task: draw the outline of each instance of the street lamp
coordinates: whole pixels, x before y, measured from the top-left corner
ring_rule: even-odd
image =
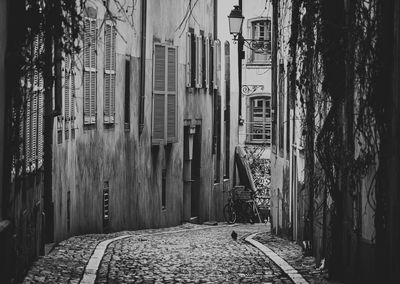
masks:
[[[234,37],[233,39],[234,43],[238,42],[244,45],[248,48],[252,50],[256,53],[266,54],[271,51],[271,41],[262,39],[244,39],[242,35],[242,27],[244,19],[244,16],[242,15],[242,11],[240,7],[235,5],[234,8],[230,13],[228,17],[229,23],[229,30],[231,35],[232,33]]]
[[[242,28],[244,17],[243,18],[242,12],[239,6],[235,5],[233,9],[228,17],[229,23],[229,28],[230,34],[232,34],[234,35],[234,39],[236,39],[238,35],[242,33]]]

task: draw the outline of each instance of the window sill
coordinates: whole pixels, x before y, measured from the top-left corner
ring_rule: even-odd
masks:
[[[271,147],[269,143],[268,145],[265,141],[246,141],[245,144],[248,145],[265,145],[267,147]]]
[[[250,69],[254,69],[258,68],[257,69],[261,68],[266,69],[271,68],[271,63],[269,62],[247,62],[246,64],[246,68]]]

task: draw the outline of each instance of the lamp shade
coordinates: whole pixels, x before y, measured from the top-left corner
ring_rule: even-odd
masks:
[[[229,28],[230,34],[237,35],[242,33],[242,26],[244,18],[242,14],[242,12],[239,6],[234,6],[234,9],[233,9],[228,17],[229,23]]]

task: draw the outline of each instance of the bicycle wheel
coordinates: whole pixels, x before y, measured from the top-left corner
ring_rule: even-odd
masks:
[[[223,209],[223,213],[225,220],[228,224],[234,224],[236,221],[236,217],[237,219],[236,213],[232,205],[228,203],[228,204],[225,205]]]

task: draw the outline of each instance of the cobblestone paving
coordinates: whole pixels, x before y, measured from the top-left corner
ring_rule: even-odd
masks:
[[[307,257],[303,257],[302,249],[300,246],[293,242],[278,237],[273,235],[269,233],[263,233],[256,235],[253,239],[261,243],[269,248],[291,265],[294,268],[311,284],[316,283],[326,284],[327,283],[331,283],[328,279],[328,275],[326,270],[317,270],[316,265],[315,258],[311,256]]]
[[[199,228],[209,226],[205,226],[190,224],[183,224],[183,225],[171,228],[155,229],[131,231],[126,231],[110,234],[94,234],[77,236],[61,242],[46,256],[41,256],[32,266],[24,280],[23,283],[79,283],[84,271],[86,265],[96,246],[99,242],[119,236],[128,234],[135,235],[146,234],[156,232],[164,232],[176,230]]]
[[[254,225],[240,225],[232,227],[223,227],[219,226],[204,230],[190,231],[160,235],[140,236],[125,239],[112,243],[107,249],[98,273],[97,283],[292,283],[290,279],[270,260],[264,256],[261,252],[244,241],[244,237],[252,233],[266,230],[266,226],[262,224]],[[234,241],[231,237],[232,229],[238,233],[238,240]]]

